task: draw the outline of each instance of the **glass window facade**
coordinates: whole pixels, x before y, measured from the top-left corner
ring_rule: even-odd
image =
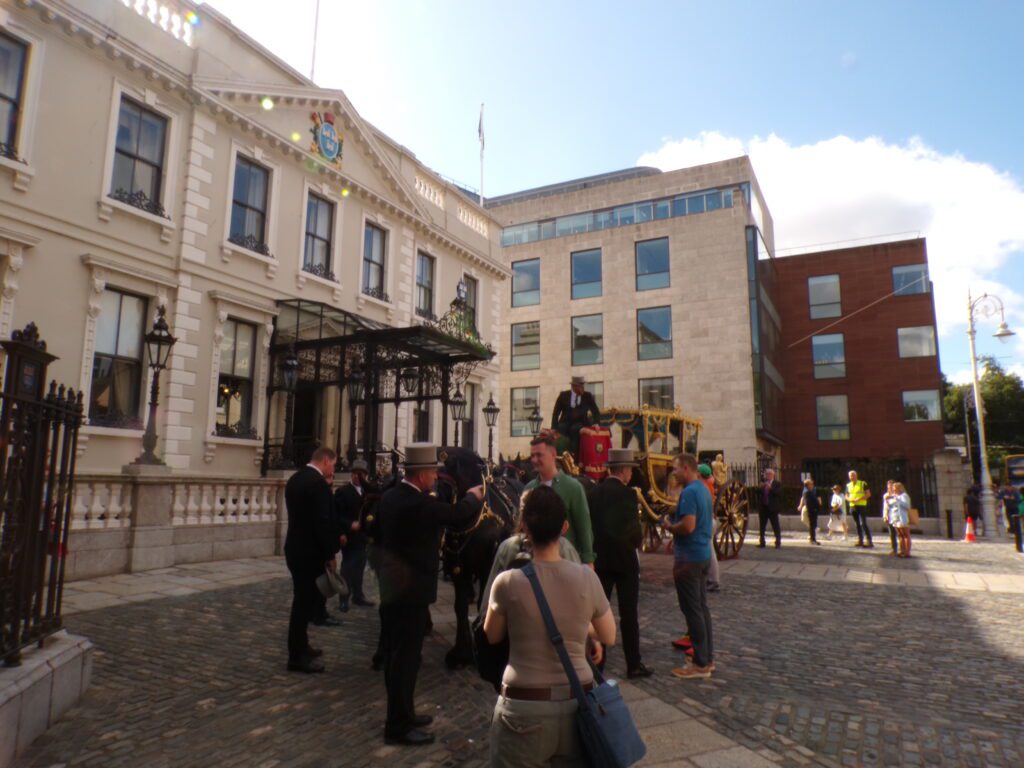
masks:
[[[364,247],[362,267],[362,292],[380,298],[384,296],[385,274],[386,234],[385,230],[373,224],[366,222],[364,236]]]
[[[572,317],[572,366],[598,364],[603,363],[603,317],[599,314]]]
[[[902,395],[903,399],[904,420],[908,422],[931,421],[938,421],[942,419],[940,399],[938,390],[916,390],[914,391],[904,391]]]
[[[669,241],[667,237],[652,240],[637,242],[635,246],[636,281],[636,290],[641,291],[668,287],[670,283],[670,262]]]
[[[638,401],[641,407],[645,405],[654,408],[672,410],[674,406],[674,382],[672,377],[659,377],[657,378],[643,378],[638,380]]]
[[[19,120],[22,107],[25,66],[27,58],[27,46],[19,40],[0,32],[0,156],[15,158],[18,135]]]
[[[512,263],[512,306],[516,307],[540,304],[540,259],[532,259]]]
[[[838,317],[842,314],[841,305],[840,282],[839,274],[816,276],[808,278],[808,287],[810,318],[815,319]]]
[[[93,425],[133,428],[143,428],[139,415],[144,363],[144,346],[143,339],[147,308],[147,299],[107,288],[101,296],[101,307],[96,323],[96,335],[89,408],[89,420]]]
[[[417,255],[416,290],[416,300],[415,311],[418,316],[430,319],[434,317],[434,301],[435,258],[421,251]]]
[[[127,98],[122,98],[119,111],[110,195],[127,203],[132,198],[142,196],[138,207],[161,202],[167,119]]]
[[[254,357],[256,329],[253,325],[229,319],[224,323],[224,334],[221,341],[216,420],[216,430],[219,435],[226,436],[256,438],[256,432],[252,425],[252,417]]]
[[[540,323],[535,321],[511,325],[511,332],[512,351],[511,360],[511,367],[512,371],[540,369]]]
[[[937,354],[935,331],[934,326],[903,327],[897,329],[899,357],[903,358],[924,357],[931,357]]]
[[[847,395],[829,395],[816,397],[816,411],[819,440],[827,441],[850,440],[850,425]]]
[[[895,294],[901,296],[926,293],[930,292],[931,286],[928,274],[927,264],[915,264],[913,265],[897,266],[892,268],[893,280],[893,290]]]
[[[814,370],[814,378],[821,379],[844,378],[846,374],[844,335],[840,334],[824,334],[815,336],[811,339]]]
[[[238,156],[236,161],[229,240],[262,253],[266,248],[266,218],[268,205],[269,171],[244,157]]]
[[[637,356],[639,360],[663,359],[672,357],[672,325],[671,308],[667,306],[637,310]]]
[[[501,242],[503,247],[525,244],[537,241],[674,217],[690,215],[733,207],[734,193],[732,187],[707,190],[673,198],[639,202],[620,206],[614,208],[569,215],[550,220],[530,222],[504,227],[502,231]]]
[[[571,299],[578,299],[602,296],[602,265],[600,248],[578,252],[571,253]]]
[[[307,202],[306,228],[304,250],[303,269],[321,277],[333,279],[332,249],[334,206],[331,202],[310,192]]]
[[[539,387],[511,388],[511,411],[510,415],[511,429],[510,433],[512,437],[533,437],[529,421],[535,407],[539,409]]]

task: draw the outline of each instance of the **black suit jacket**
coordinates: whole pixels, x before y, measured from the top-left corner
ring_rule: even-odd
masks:
[[[336,526],[334,520],[331,489],[322,475],[314,468],[307,465],[296,472],[288,481],[285,488],[285,499],[288,517],[288,525],[284,548],[286,561],[290,570],[318,574],[339,549]]]
[[[596,423],[600,417],[600,413],[593,396],[590,392],[584,391],[580,398],[579,405],[575,408],[570,407],[572,391],[567,389],[558,395],[553,411],[551,424],[552,428],[556,428],[559,422],[585,422]]]
[[[615,478],[608,477],[592,488],[588,496],[594,539],[594,550],[596,554],[595,568],[600,572],[620,573],[635,570],[638,566],[636,550],[642,543],[642,530],[638,513],[638,500],[634,490]]]
[[[781,514],[783,510],[783,488],[781,482],[777,479],[772,481],[769,491],[766,512],[774,514]],[[763,509],[764,507],[764,483],[759,484],[759,493],[758,497]]]
[[[439,550],[442,526],[468,527],[480,510],[482,504],[470,495],[455,505],[442,502],[407,483],[403,482],[384,493],[377,510],[380,534],[379,544],[381,548],[379,573],[382,605],[426,606],[436,601],[439,564]]]
[[[334,505],[339,535],[347,536],[347,542],[343,549],[347,551],[365,548],[367,544],[367,537],[362,528],[364,522],[362,513],[368,490],[364,486],[362,494],[351,484],[347,484],[335,490],[334,499]],[[351,528],[354,522],[359,522],[361,527],[359,531],[352,532]]]

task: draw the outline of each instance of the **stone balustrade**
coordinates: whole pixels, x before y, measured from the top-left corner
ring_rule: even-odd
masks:
[[[171,521],[173,525],[194,525],[269,522],[277,521],[278,505],[278,490],[282,484],[280,480],[257,480],[235,481],[212,478],[172,478],[172,514]]]
[[[88,529],[107,529],[127,527],[131,525],[132,504],[131,479],[120,475],[78,475],[75,479],[71,524],[71,530]]]

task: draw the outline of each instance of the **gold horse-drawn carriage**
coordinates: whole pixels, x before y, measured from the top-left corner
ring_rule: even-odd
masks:
[[[660,523],[661,517],[674,511],[681,489],[672,474],[673,459],[682,451],[696,455],[702,421],[684,415],[678,405],[672,411],[644,406],[640,408],[610,408],[602,412],[599,425],[581,431],[579,456],[575,457],[566,449],[560,454],[563,471],[576,476],[585,475],[597,481],[607,474],[607,450],[611,447],[633,448],[639,464],[639,471],[634,473],[633,484],[637,492],[638,510],[644,531],[643,548],[645,552],[654,551],[666,541]],[[716,487],[714,512],[717,523],[714,534],[714,544],[719,560],[738,557],[746,533],[749,507],[746,488],[740,481],[726,479]]]

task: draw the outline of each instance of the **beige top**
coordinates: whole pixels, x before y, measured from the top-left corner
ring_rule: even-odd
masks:
[[[489,608],[497,614],[506,616],[510,641],[510,658],[503,677],[504,684],[518,687],[543,688],[568,684],[565,671],[551,642],[529,581],[519,569],[513,569],[496,576],[491,592]],[[556,624],[565,641],[565,645],[582,684],[592,681],[593,675],[586,659],[586,641],[590,623],[609,610],[609,604],[596,573],[586,566],[564,560],[552,562],[534,562],[536,571]]]

